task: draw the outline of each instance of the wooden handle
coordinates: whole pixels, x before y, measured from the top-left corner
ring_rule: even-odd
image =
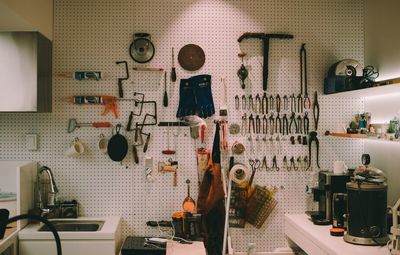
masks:
[[[102,127],[111,127],[111,123],[109,122],[96,122],[92,123],[92,126],[97,128]]]

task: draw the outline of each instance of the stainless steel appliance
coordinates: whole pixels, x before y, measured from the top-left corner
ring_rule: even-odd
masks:
[[[387,232],[387,223],[386,219],[387,205],[387,184],[384,182],[370,182],[368,179],[363,181],[357,180],[347,183],[348,205],[348,212],[347,216],[348,222],[348,228],[344,238],[346,242],[363,245],[383,245],[388,241]]]
[[[314,201],[318,201],[319,206],[319,210],[311,215],[312,220],[314,224],[319,225],[328,225],[332,223],[332,217],[333,213],[332,206],[332,201],[334,194],[339,193],[346,193],[346,183],[350,180],[350,176],[346,174],[337,174],[332,172],[324,171],[320,171],[319,174],[318,187],[313,188]]]

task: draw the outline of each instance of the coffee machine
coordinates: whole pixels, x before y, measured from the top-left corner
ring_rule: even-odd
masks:
[[[334,201],[335,203],[335,207],[338,211],[336,215],[340,216],[339,210],[346,211],[343,207],[344,207],[346,203],[342,195],[346,193],[346,184],[350,179],[350,175],[342,173],[340,174],[327,171],[320,171],[318,175],[318,187],[312,188],[314,201],[318,201],[318,211],[312,213],[311,218],[314,224],[319,225],[328,225],[332,224]],[[340,221],[337,227],[343,227],[344,221]]]

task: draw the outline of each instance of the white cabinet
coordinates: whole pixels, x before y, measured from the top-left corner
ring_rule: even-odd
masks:
[[[0,91],[3,91],[4,96],[0,102],[0,112],[51,112],[52,108],[52,42],[37,32],[0,32]]]

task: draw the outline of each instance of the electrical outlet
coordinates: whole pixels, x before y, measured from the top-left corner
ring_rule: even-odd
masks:
[[[37,134],[27,134],[26,137],[26,148],[31,151],[36,151],[38,149],[37,142]]]

